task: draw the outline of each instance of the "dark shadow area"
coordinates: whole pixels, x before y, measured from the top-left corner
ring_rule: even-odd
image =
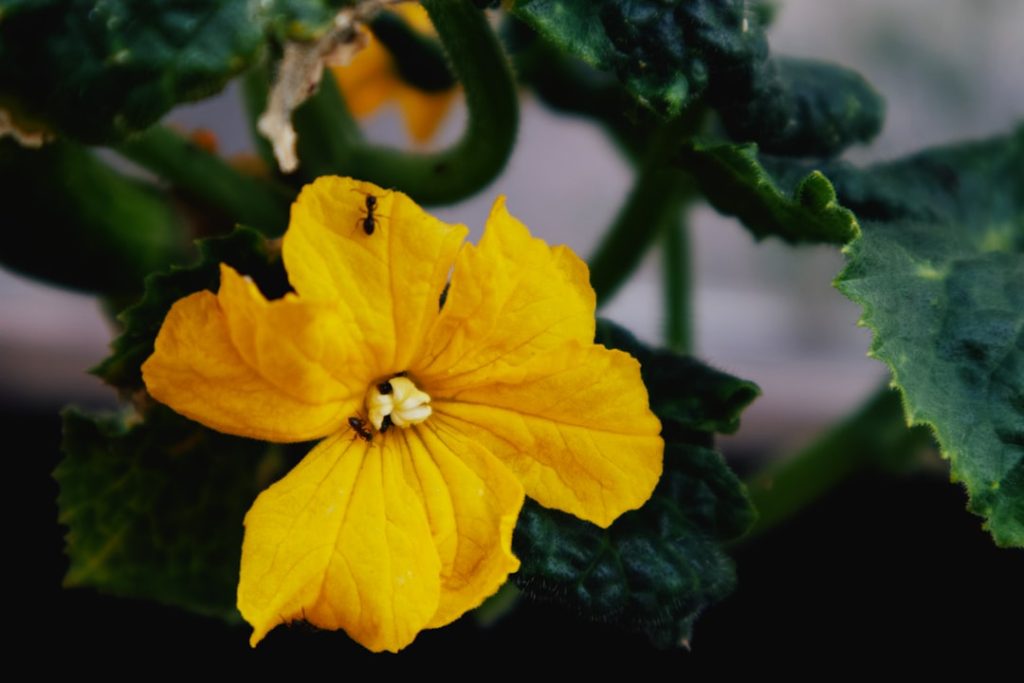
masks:
[[[0,419],[7,444],[7,463],[15,469],[8,480],[5,559],[14,576],[5,586],[15,603],[9,607],[18,655],[31,657],[36,668],[151,675],[166,667],[199,667],[206,661],[232,667],[232,671],[285,672],[290,679],[309,676],[346,678],[368,665],[376,672],[404,671],[476,678],[523,669],[537,671],[599,669],[624,664],[669,673],[737,668],[799,670],[810,662],[824,659],[837,666],[895,661],[996,661],[1014,656],[1022,637],[1019,625],[1024,611],[1024,552],[995,548],[977,518],[964,511],[964,493],[940,476],[920,475],[904,479],[869,477],[852,480],[790,524],[736,551],[740,588],[730,599],[708,611],[697,625],[691,651],[655,651],[644,640],[606,626],[580,622],[558,607],[522,601],[517,611],[487,630],[478,629],[470,616],[448,628],[423,633],[413,645],[398,656],[372,656],[339,633],[318,632],[302,625],[276,629],[255,652],[247,647],[248,630],[146,602],[107,597],[86,589],[62,590],[60,583],[66,567],[55,502],[57,487],[49,474],[57,462],[60,424],[57,413],[21,412],[7,408]]]

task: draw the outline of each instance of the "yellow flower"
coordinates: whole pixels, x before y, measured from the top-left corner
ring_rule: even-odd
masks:
[[[254,628],[253,646],[278,624],[302,618],[322,628],[342,629],[369,649],[395,651],[409,644],[420,630],[448,624],[495,592],[519,564],[511,549],[512,533],[525,493],[543,504],[604,526],[647,500],[661,472],[663,446],[658,419],[651,413],[636,359],[593,343],[595,299],[585,264],[565,247],[549,248],[506,211],[503,197],[495,203],[479,246],[462,245],[468,229],[432,218],[405,195],[346,178],[324,177],[304,189],[293,206],[290,225],[283,241],[283,259],[294,293],[268,302],[251,280],[222,264],[219,292],[201,291],[174,303],[142,372],[150,394],[180,413],[219,431],[281,443],[323,439],[294,470],[259,496],[246,516],[237,607]]]
[[[453,102],[457,91],[455,87],[436,92],[427,92],[409,85],[400,75],[393,57],[369,29],[364,28],[369,42],[347,65],[333,68],[332,72],[345,97],[348,107],[355,116],[362,118],[370,115],[392,100],[397,103],[410,136],[416,143],[426,143],[433,137]],[[428,34],[434,31],[425,9],[419,3],[404,3],[391,8],[415,30]]]

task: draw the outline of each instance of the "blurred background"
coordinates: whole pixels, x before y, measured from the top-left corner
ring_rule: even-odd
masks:
[[[760,384],[765,393],[747,412],[742,431],[723,446],[729,451],[789,452],[854,405],[886,377],[882,365],[864,357],[871,335],[856,326],[858,309],[830,287],[843,259],[832,247],[791,248],[771,239],[758,245],[736,222],[701,206],[690,215],[696,289],[696,351],[705,361]],[[854,3],[789,0],[780,4],[770,35],[773,52],[837,62],[860,71],[887,99],[887,116],[883,132],[870,146],[851,149],[846,158],[858,163],[896,157],[922,147],[1003,132],[1024,115],[1024,92],[1020,79],[1024,64],[1024,4],[1018,0],[864,0]],[[528,97],[523,106],[519,140],[507,171],[475,199],[436,211],[442,218],[467,224],[477,239],[494,196],[507,194],[510,210],[550,243],[566,243],[582,256],[589,256],[629,190],[631,170],[601,130],[580,119],[559,116]],[[113,405],[113,393],[84,371],[105,357],[112,329],[93,298],[40,285],[0,268],[0,405],[56,407],[69,402]],[[651,253],[635,276],[601,312],[652,343],[662,338],[662,300],[658,253]],[[252,150],[236,89],[231,87],[219,97],[175,111],[169,120],[183,129],[208,128],[214,132],[225,155]],[[371,138],[399,145],[408,142],[396,110],[387,110],[366,123]],[[459,136],[465,115],[457,109],[448,116],[437,145]]]

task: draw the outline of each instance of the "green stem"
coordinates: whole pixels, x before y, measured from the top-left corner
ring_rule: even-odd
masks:
[[[923,427],[907,428],[898,392],[884,388],[871,396],[858,412],[835,427],[800,453],[758,474],[748,482],[748,487],[759,516],[755,525],[745,538],[756,536],[785,521],[855,473],[871,466],[895,469],[904,467],[932,442],[930,432]]]
[[[666,316],[666,338],[669,348],[681,353],[690,353],[692,349],[692,307],[689,232],[686,219],[684,202],[679,201],[674,212],[666,212],[662,238],[662,255]]]
[[[272,146],[268,139],[260,133],[257,126],[259,118],[267,106],[271,75],[269,66],[265,61],[247,70],[241,79],[241,94],[243,106],[246,113],[247,125],[251,140],[257,153],[269,169],[278,169],[277,161],[274,155]]]
[[[118,173],[84,146],[62,140],[38,149],[26,149],[9,140],[0,142],[0,198],[5,214],[5,238],[0,244],[0,263],[32,277],[41,278],[60,285],[130,300],[139,295],[146,274],[183,260],[188,252],[187,232],[166,193],[146,182]]]
[[[447,64],[443,50],[437,41],[411,27],[398,15],[388,12],[381,12],[371,22],[372,33],[390,53],[396,70],[405,82],[424,92],[443,92],[456,86],[456,82]]]
[[[116,146],[118,152],[199,199],[223,211],[233,220],[260,230],[270,235],[280,235],[287,228],[291,196],[289,191],[269,182],[245,175],[232,167],[221,158],[204,150],[171,130],[157,126]]]
[[[345,171],[339,165],[339,160],[350,159],[354,148],[365,145],[358,123],[352,115],[334,79],[326,73],[316,94],[304,103],[293,115],[293,122],[298,135],[297,151],[300,162],[299,173],[304,181],[323,175],[340,174],[366,179],[356,168]],[[387,183],[377,183],[388,187]]]
[[[307,103],[311,107],[296,124],[300,140],[317,127],[333,139],[327,144],[331,155],[303,156],[303,146],[299,149],[302,174],[313,177],[326,174],[349,175],[404,191],[423,204],[450,203],[471,195],[487,185],[503,168],[512,150],[518,125],[518,101],[516,87],[506,58],[484,14],[467,0],[423,0],[446,52],[453,72],[464,88],[469,120],[462,138],[450,148],[434,153],[415,153],[370,144],[344,132],[337,120],[345,114],[328,98],[313,98],[320,103]]]
[[[668,218],[675,215],[679,209],[681,196],[687,191],[688,184],[687,175],[671,166],[670,160],[683,138],[682,127],[690,124],[678,119],[664,126],[651,137],[646,158],[640,168],[631,193],[595,253],[589,261],[591,281],[596,293],[599,306],[607,302],[634,270]]]

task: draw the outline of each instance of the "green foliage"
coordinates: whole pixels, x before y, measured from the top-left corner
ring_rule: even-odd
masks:
[[[60,486],[60,522],[68,527],[67,552],[71,560],[66,585],[94,587],[117,595],[147,598],[212,615],[236,620],[235,599],[243,531],[242,520],[256,495],[287,469],[304,446],[286,447],[225,435],[206,428],[144,398],[140,366],[152,352],[155,338],[173,302],[196,291],[219,288],[219,263],[224,262],[255,279],[269,297],[281,296],[289,288],[276,245],[252,229],[240,228],[228,236],[200,241],[198,261],[192,266],[149,275],[142,299],[122,313],[123,333],[115,340],[112,354],[95,372],[145,407],[142,419],[121,416],[93,417],[69,409],[64,416],[64,459],[54,474]]]
[[[680,355],[664,349],[655,349],[641,343],[627,330],[607,320],[598,319],[597,341],[605,346],[626,351],[641,363],[643,379],[648,391],[652,410],[662,418],[676,421],[680,425],[700,432],[730,434],[738,430],[740,413],[761,393],[759,387],[752,382],[739,379],[710,367],[694,358]]]
[[[66,286],[115,295],[137,294],[144,277],[153,270],[164,268],[186,253],[185,232],[170,202],[153,185],[119,174],[82,147],[69,142],[56,142],[38,150],[24,149],[11,140],[0,140],[0,203],[5,208],[4,235],[0,245],[0,261],[6,266]]]
[[[223,262],[258,281],[264,294],[269,297],[278,297],[288,290],[287,278],[282,265],[278,248],[256,231],[248,228],[239,228],[226,237],[208,239],[199,242],[199,259],[191,266],[152,274],[146,279],[144,296],[138,302],[128,308],[119,316],[124,330],[113,342],[112,354],[93,371],[110,384],[129,394],[143,388],[140,365],[153,353],[156,336],[171,306],[180,298],[204,289],[215,291],[219,288],[219,264]]]
[[[765,12],[743,0],[517,0],[511,11],[552,43],[598,68],[615,74],[635,97],[667,118],[675,116],[701,96],[718,110],[728,131],[737,139],[756,142],[774,153],[799,156],[836,154],[852,143],[870,140],[880,129],[884,112],[881,98],[859,75],[842,67],[804,60],[771,58],[764,30]]]
[[[514,580],[529,596],[562,602],[592,619],[615,622],[648,635],[660,647],[678,646],[688,641],[693,623],[704,608],[730,594],[735,582],[733,566],[720,543],[741,536],[752,523],[755,516],[743,486],[712,448],[713,430],[734,431],[741,411],[759,392],[755,385],[708,368],[694,360],[646,348],[624,329],[602,320],[596,341],[631,353],[639,359],[654,409],[662,419],[666,447],[663,476],[650,500],[638,510],[624,514],[606,530],[566,514],[528,502],[519,518],[513,546],[523,565]]]
[[[93,587],[116,595],[145,598],[232,620],[238,618],[234,605],[243,532],[243,517],[257,494],[282,472],[285,461],[282,448],[213,432],[162,407],[154,407],[143,422],[131,424],[120,416],[94,418],[70,409],[64,413],[63,460],[54,474],[61,488],[58,500],[60,522],[67,527],[66,550],[71,562],[64,585]]]
[[[998,545],[1024,547],[1024,126],[1008,137],[931,151],[860,172],[847,167],[833,174],[842,199],[861,217],[862,235],[847,248],[848,264],[835,283],[842,292],[864,308],[863,322],[875,331],[871,354],[891,367],[894,384],[902,390],[908,421],[933,426],[944,455],[951,460],[953,478],[964,482],[970,497],[969,510],[987,518],[987,525]]]
[[[621,2],[614,0],[520,0],[513,5],[512,12],[549,40],[594,66],[613,73],[644,103],[667,116],[675,116],[707,86],[707,64],[684,38],[683,24],[673,14],[674,4],[655,1]]]
[[[149,126],[178,103],[200,99],[218,92],[233,77],[255,61],[269,36],[310,40],[327,28],[340,0],[283,0],[255,3],[244,0],[190,0],[186,2],[134,2],[118,0],[96,3],[91,0],[7,0],[0,8],[0,106],[14,105],[22,114],[49,125],[59,133],[90,143],[112,142]]]
[[[791,243],[818,242],[844,244],[857,235],[858,225],[854,214],[837,203],[835,190],[826,176],[816,169],[798,178],[792,173],[780,180],[766,171],[758,157],[756,145],[717,144],[694,141],[683,147],[678,159],[712,205],[723,214],[737,216],[758,240],[773,235]]]
[[[756,141],[765,152],[789,156],[830,156],[838,153],[853,143],[869,141],[880,131],[884,117],[884,102],[875,90],[856,72],[836,65],[810,60],[787,58],[765,59],[752,65],[747,87],[736,85],[738,93],[749,92],[746,97],[737,100],[728,92],[715,100],[728,133],[735,139]]]

